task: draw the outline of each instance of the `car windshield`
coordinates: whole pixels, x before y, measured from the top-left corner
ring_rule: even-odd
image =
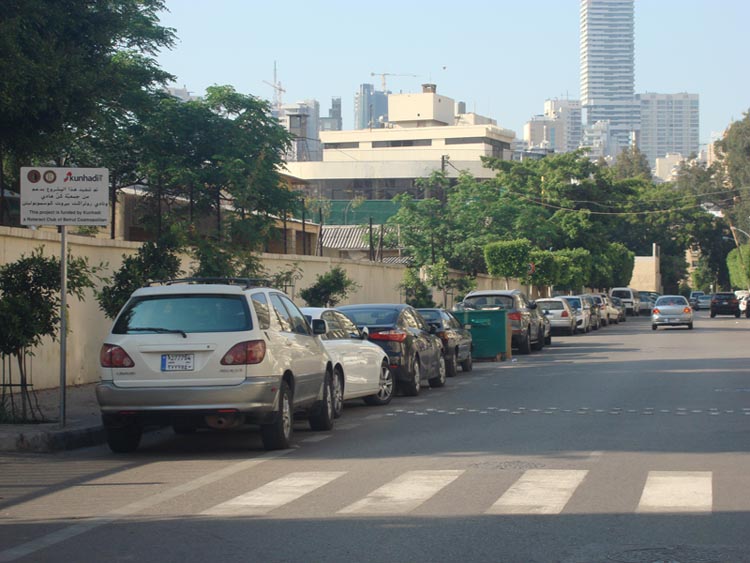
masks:
[[[441,321],[441,316],[439,310],[429,309],[418,309],[419,313],[423,316],[423,318],[429,322],[437,322]]]
[[[572,306],[579,309],[581,308],[581,300],[578,298],[565,298],[569,303]]]
[[[627,290],[614,290],[613,292],[612,290],[612,295],[619,298],[625,298],[630,299],[631,297],[631,292]]]
[[[191,294],[187,295],[154,296],[134,298],[126,307],[117,320],[112,330],[113,334],[148,333],[163,333],[173,331],[189,333],[246,331],[253,327],[245,299],[242,295],[221,295]]]
[[[513,309],[513,297],[505,295],[478,295],[476,296],[469,296],[464,299],[463,306],[468,309]]]
[[[395,325],[399,314],[399,309],[379,308],[367,308],[347,309],[341,311],[355,323],[358,327],[367,326],[386,326]]]

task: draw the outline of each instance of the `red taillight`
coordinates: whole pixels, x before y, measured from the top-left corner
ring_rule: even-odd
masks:
[[[220,363],[222,365],[242,365],[257,364],[263,361],[266,351],[266,345],[264,340],[255,340],[238,343],[234,346],[225,354]]]
[[[123,348],[115,345],[104,344],[101,349],[100,354],[100,363],[101,367],[110,368],[129,368],[135,366],[133,361]]]
[[[379,340],[388,341],[403,342],[406,340],[407,334],[406,332],[401,330],[396,329],[380,332],[370,333],[369,338],[372,340]]]
[[[685,307],[683,311],[685,313],[690,313],[692,311],[690,307]]]
[[[653,314],[660,314],[660,310],[658,308],[654,308],[652,311]]]
[[[519,312],[508,313],[507,317],[511,320],[517,321],[521,321],[522,317],[521,313]]]
[[[567,311],[565,310],[563,310],[562,314],[561,312],[561,317],[565,318],[569,317],[569,315]]]

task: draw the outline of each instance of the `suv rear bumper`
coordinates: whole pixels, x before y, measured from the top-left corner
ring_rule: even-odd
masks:
[[[139,387],[135,388],[119,387],[111,382],[101,382],[96,387],[96,393],[103,417],[108,418],[120,416],[150,419],[177,417],[194,414],[210,415],[215,414],[220,410],[231,411],[244,415],[248,422],[265,418],[276,411],[281,377],[256,377],[234,386],[198,387]]]

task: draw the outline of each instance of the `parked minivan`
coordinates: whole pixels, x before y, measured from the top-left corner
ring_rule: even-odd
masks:
[[[611,296],[618,297],[623,303],[626,309],[626,313],[632,316],[636,316],[640,314],[640,299],[639,292],[633,288],[625,287],[617,287],[610,289],[609,294]]]

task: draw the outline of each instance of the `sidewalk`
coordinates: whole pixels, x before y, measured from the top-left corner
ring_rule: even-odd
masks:
[[[36,391],[37,400],[45,418],[54,422],[35,424],[0,424],[0,451],[48,452],[86,447],[104,443],[105,437],[101,422],[99,407],[95,395],[95,383],[68,387],[66,391],[66,423],[63,429],[59,422],[60,389],[48,389]]]

